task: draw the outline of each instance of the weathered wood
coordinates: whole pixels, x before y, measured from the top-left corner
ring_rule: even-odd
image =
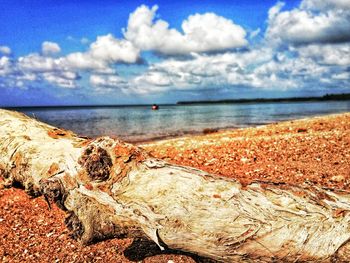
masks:
[[[254,183],[244,187],[236,181],[215,176],[192,168],[173,165],[152,157],[142,149],[109,137],[103,137],[92,140],[80,137],[70,132],[53,127],[16,112],[0,110],[0,174],[9,186],[15,183],[21,183],[30,195],[37,196],[43,194],[49,201],[53,201],[68,213],[66,224],[72,232],[72,236],[85,244],[111,237],[120,237],[129,236],[153,240],[159,247],[186,251],[224,262],[233,262],[242,260],[275,261],[350,261],[350,256],[347,242],[350,237],[350,195],[345,192],[336,192],[312,186],[304,188],[294,186]]]

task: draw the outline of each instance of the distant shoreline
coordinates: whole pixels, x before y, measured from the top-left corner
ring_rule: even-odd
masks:
[[[252,103],[265,103],[278,102],[276,103],[283,102],[309,102],[318,101],[316,102],[323,101],[337,101],[350,100],[350,93],[343,93],[341,94],[327,94],[323,96],[301,97],[278,98],[266,98],[244,99],[234,99],[214,100],[210,100],[188,101],[181,101],[177,102],[177,105],[183,105],[204,104],[229,104]]]
[[[245,98],[237,99],[211,100],[185,101],[179,101],[176,103],[159,103],[160,108],[167,106],[191,105],[204,104],[232,104],[255,103],[259,103],[300,102],[311,102],[334,101],[339,101],[350,100],[350,93],[343,93],[341,94],[327,94],[323,96],[297,97],[273,98],[263,98],[243,99]],[[8,109],[12,110],[21,109],[54,109],[63,108],[67,109],[84,108],[112,108],[135,107],[151,107],[153,104],[119,104],[97,105],[91,104],[93,105],[51,105],[13,106],[0,106],[0,108]]]

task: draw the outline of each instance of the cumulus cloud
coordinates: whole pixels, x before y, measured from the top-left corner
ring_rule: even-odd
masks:
[[[59,53],[61,50],[60,46],[57,43],[53,42],[46,41],[42,43],[42,54],[47,55],[51,55]]]
[[[0,56],[0,87],[18,87],[22,88],[25,87],[25,83],[30,82],[32,82],[36,80],[36,74],[26,73],[20,71],[17,66],[16,61],[12,58],[6,56],[2,56],[1,58]]]
[[[42,77],[48,82],[55,85],[66,88],[76,88],[77,85],[76,82],[80,77],[76,72],[66,71],[62,71],[64,72],[57,71],[59,72],[46,72],[42,74]]]
[[[2,53],[4,55],[10,55],[11,53],[11,49],[7,46],[0,46],[0,53]]]
[[[113,71],[109,66],[109,64],[104,60],[100,60],[96,59],[88,52],[77,52],[69,54],[67,56],[59,58],[58,60],[60,64],[67,68],[74,69],[74,70],[93,71],[104,72],[108,73],[112,71]]]
[[[274,41],[284,43],[290,43],[296,45],[314,43],[337,43],[350,41],[350,14],[349,1],[341,0],[327,0],[323,1],[319,0],[303,0],[299,7],[288,11],[281,11],[284,4],[279,2],[269,10],[268,23],[268,27],[266,32],[266,36],[269,41]]]
[[[116,91],[120,91],[124,93],[129,93],[128,90],[128,82],[119,76],[117,75],[98,75],[94,74],[92,75],[91,75],[89,80],[92,87],[94,87],[94,90],[99,93],[106,93]]]
[[[0,56],[0,87],[6,87],[4,88],[13,87],[26,88],[26,84],[31,83],[37,80],[37,75],[33,73],[29,72],[24,72],[19,69],[17,63],[17,61],[10,57],[6,56],[2,56],[1,58]]]
[[[10,58],[6,56],[2,56],[1,58],[0,56],[0,76],[4,77],[8,75],[13,72],[13,64]]]
[[[303,0],[301,3],[301,8],[306,9],[314,10],[318,11],[322,11],[332,9],[350,9],[350,1],[346,0]]]
[[[35,72],[44,72],[58,70],[60,67],[57,59],[55,59],[51,57],[42,56],[36,53],[33,53],[28,55],[24,56],[18,58],[18,65],[17,65],[21,70]]]
[[[0,76],[6,77],[7,83],[13,86],[23,86],[30,81],[45,82],[49,84],[66,88],[74,88],[78,86],[77,81],[81,78],[79,72],[85,72],[110,74],[115,73],[113,65],[120,63],[136,63],[139,59],[139,49],[135,47],[132,43],[124,39],[116,39],[110,34],[97,37],[96,41],[92,43],[87,51],[83,52],[77,52],[71,53],[65,56],[57,57],[49,56],[60,52],[60,47],[55,43],[46,41],[42,45],[41,54],[37,53],[32,53],[13,60],[6,56],[0,57]],[[100,83],[96,86],[100,87],[104,86],[109,88],[116,83],[116,79],[111,77],[104,84]]]
[[[166,92],[169,90],[189,90],[193,91],[206,89],[217,90],[223,89],[221,87],[236,89],[243,87],[255,89],[280,90],[297,89],[308,89],[312,90],[320,88],[336,86],[341,87],[345,87],[349,84],[350,80],[345,78],[349,75],[344,72],[344,66],[350,65],[347,54],[349,51],[347,45],[339,45],[337,49],[332,51],[333,46],[328,44],[327,48],[321,46],[313,47],[314,53],[308,52],[307,49],[298,49],[294,48],[289,51],[277,51],[273,49],[265,47],[256,48],[243,52],[228,52],[223,54],[209,55],[193,54],[191,59],[184,60],[180,60],[173,58],[151,65],[148,70],[130,81],[130,90],[135,93],[144,94]],[[343,60],[337,60],[343,55]],[[330,54],[335,54],[333,58]]]
[[[206,89],[215,89],[221,86],[236,86],[264,87],[272,81],[266,82],[266,78],[261,80],[256,76],[254,71],[257,65],[265,63],[269,61],[273,58],[272,50],[262,48],[243,52],[228,52],[223,54],[209,55],[192,54],[192,59],[186,60],[178,60],[175,58],[169,59],[162,62],[151,65],[148,71],[132,80],[131,85],[135,93],[147,93],[165,91],[169,89],[185,90]]]
[[[301,46],[296,48],[291,48],[291,50],[296,51],[300,57],[306,57],[311,58],[318,63],[326,65],[341,66],[350,66],[350,45],[346,43],[347,44],[339,44],[335,45],[329,44],[314,44],[305,46]]]
[[[35,81],[38,82],[42,81],[47,83],[66,88],[73,88],[77,86],[76,81],[80,79],[79,74],[71,69],[64,66],[61,62],[61,58],[55,58],[41,55],[37,53],[33,53],[28,55],[20,57],[15,61],[12,61],[11,67],[13,71],[7,73],[6,77],[13,80],[15,79],[24,85],[26,83]]]
[[[109,66],[116,63],[135,63],[139,61],[140,50],[134,46],[131,42],[123,39],[116,39],[110,34],[106,35],[97,37],[97,40],[91,44],[89,50],[85,52],[76,52],[70,54],[65,57],[61,58],[60,63],[64,64],[67,67],[84,70],[93,70],[101,72],[110,73],[113,71]]]
[[[119,40],[115,38],[110,34],[98,37],[96,41],[90,45],[90,49],[89,52],[92,57],[96,59],[106,61],[109,63],[123,62],[126,63],[136,63],[139,56],[139,49],[135,47],[132,43],[126,40]]]
[[[169,27],[168,23],[162,19],[155,20],[156,14],[158,7],[154,5],[151,9],[143,4],[130,15],[127,27],[124,33],[125,38],[130,41],[139,48],[143,50],[151,50],[169,55],[188,54],[191,52],[206,52],[223,50],[241,47],[247,45],[246,34],[245,30],[240,26],[235,24],[232,20],[219,16],[213,13],[197,14],[192,15],[182,22],[182,27],[183,33]]]

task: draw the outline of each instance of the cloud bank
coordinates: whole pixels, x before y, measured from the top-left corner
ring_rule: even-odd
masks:
[[[126,27],[123,31],[123,37],[117,38],[111,34],[99,36],[83,51],[66,54],[58,44],[50,41],[43,42],[41,50],[16,58],[8,46],[0,46],[0,87],[10,87],[29,88],[33,86],[52,86],[72,89],[88,87],[89,92],[98,93],[146,95],[165,94],[170,91],[185,91],[200,92],[204,90],[216,91],[245,88],[256,90],[308,90],[341,88],[343,90],[350,87],[350,2],[346,0],[303,0],[296,8],[285,10],[284,2],[278,2],[266,12],[266,29],[247,30],[241,25],[236,24],[232,19],[223,17],[214,13],[192,14],[183,20],[179,29],[173,28],[167,21],[157,18],[158,6],[150,7],[143,5],[130,14]],[[260,40],[252,42],[258,36]],[[123,65],[125,71],[119,71]]]

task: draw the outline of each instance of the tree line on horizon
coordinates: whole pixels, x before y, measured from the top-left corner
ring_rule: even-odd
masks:
[[[342,93],[340,94],[326,94],[322,96],[318,96],[298,97],[276,98],[264,98],[242,99],[233,99],[213,100],[209,100],[187,101],[178,101],[177,103],[178,105],[193,104],[202,104],[225,103],[256,103],[279,102],[292,102],[315,101],[331,101],[350,100],[350,93]]]

